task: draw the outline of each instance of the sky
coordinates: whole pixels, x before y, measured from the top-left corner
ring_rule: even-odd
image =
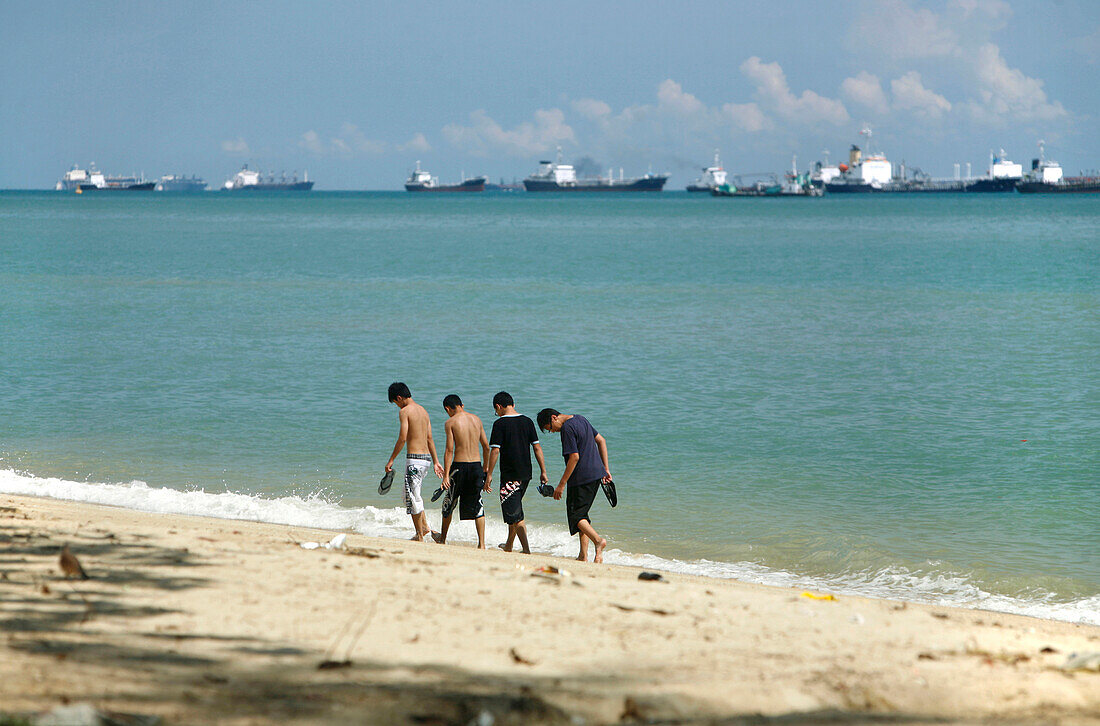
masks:
[[[110,3],[83,1],[0,4],[0,188],[50,188],[70,166],[91,164],[108,173],[197,174],[218,187],[244,164],[264,170],[307,173],[319,189],[399,189],[416,161],[446,182],[480,173],[494,179],[524,177],[562,146],[564,157],[592,169],[671,173],[670,189],[687,185],[720,149],[724,168],[737,172],[782,171],[796,158],[803,169],[830,150],[833,161],[844,158],[865,124],[873,129],[873,144],[893,161],[947,178],[956,162],[984,172],[990,151],[1003,147],[1011,159],[1028,166],[1041,138],[1069,175],[1100,167],[1100,6],[1095,0],[893,0],[834,2],[420,2]]]

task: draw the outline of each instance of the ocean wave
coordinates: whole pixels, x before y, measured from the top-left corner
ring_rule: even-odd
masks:
[[[378,537],[407,539],[411,529],[403,508],[345,507],[321,494],[270,497],[227,491],[181,490],[148,486],[147,482],[97,483],[39,477],[11,470],[0,470],[0,493],[41,497],[112,506],[153,513],[205,516],[351,532]],[[823,576],[806,576],[749,562],[685,561],[612,549],[605,553],[605,562],[670,572],[784,587],[811,588],[845,594],[988,610],[1100,626],[1100,595],[1064,602],[1053,593],[1039,591],[1027,599],[987,592],[963,575],[954,573],[917,574],[902,567],[888,567],[881,570]],[[552,525],[528,525],[529,541],[533,551],[564,557],[574,557],[576,542],[563,527]],[[486,517],[486,537],[489,542],[504,541],[508,528],[503,522]],[[449,536],[454,541],[474,541],[467,528],[459,528]],[[429,511],[429,522],[438,530],[440,514]]]

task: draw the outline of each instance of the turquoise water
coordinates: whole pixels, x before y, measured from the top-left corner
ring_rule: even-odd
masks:
[[[494,392],[508,389],[528,415],[546,406],[586,415],[608,440],[621,503],[614,511],[598,503],[592,520],[624,559],[712,574],[985,606],[1100,623],[1100,198],[961,195],[741,200],[673,193],[612,197],[343,193],[273,196],[2,193],[0,205],[0,491],[35,491],[79,498],[75,482],[101,487],[138,481],[155,490],[227,492],[353,513],[360,532],[411,534],[397,491],[383,499],[374,490],[396,434],[396,409],[385,401],[387,384],[403,379],[432,414],[441,450],[442,396],[454,392],[488,422]],[[569,553],[562,505],[531,494],[525,504],[549,551]],[[553,481],[562,470],[558,439],[543,436]]]

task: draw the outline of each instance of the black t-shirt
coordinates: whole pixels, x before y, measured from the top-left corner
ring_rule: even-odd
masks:
[[[532,420],[526,416],[520,414],[501,416],[494,422],[490,438],[490,446],[500,450],[500,482],[531,480],[532,475],[531,446],[539,442],[536,428]]]

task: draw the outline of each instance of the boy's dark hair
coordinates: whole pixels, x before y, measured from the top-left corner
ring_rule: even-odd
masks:
[[[537,424],[540,429],[548,431],[548,427],[552,417],[556,415],[560,415],[560,412],[551,408],[545,408],[537,413]]]
[[[496,393],[493,399],[493,405],[496,406],[506,407],[514,405],[514,399],[510,394],[504,391]]]
[[[443,400],[443,408],[455,408],[463,405],[459,396],[455,394],[448,394]]]
[[[393,382],[388,389],[388,401],[394,403],[397,397],[411,398],[412,395],[407,385],[402,382]]]

